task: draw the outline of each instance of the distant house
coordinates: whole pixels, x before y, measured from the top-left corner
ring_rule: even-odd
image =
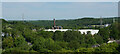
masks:
[[[100,26],[105,27],[107,27],[112,24],[105,24],[103,25],[88,25],[88,27],[102,27]]]
[[[102,27],[100,26],[104,27],[104,25],[89,25],[89,27]]]
[[[1,36],[12,36],[12,34],[10,33],[5,33],[1,32]]]
[[[28,42],[28,45],[31,46],[32,46],[32,43]]]
[[[46,28],[41,28],[38,30],[42,30]]]
[[[116,43],[120,44],[120,40],[110,40],[106,43],[111,43],[116,42]]]
[[[112,24],[105,24],[104,27],[107,27]]]
[[[33,29],[31,30],[35,32],[36,30],[37,29]]]
[[[52,29],[63,29],[63,27],[61,26],[53,26]]]
[[[2,32],[1,36],[5,36],[5,33]]]
[[[115,42],[115,40],[110,40],[106,43],[111,43]]]
[[[93,47],[93,48],[101,46],[98,44],[96,45],[91,46]]]

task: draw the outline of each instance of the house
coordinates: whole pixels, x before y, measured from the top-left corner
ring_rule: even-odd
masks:
[[[98,44],[96,45],[91,46],[93,47],[93,48],[101,46]]]
[[[115,42],[115,40],[110,40],[106,43],[111,43]]]
[[[107,27],[112,24],[105,24],[104,27]]]

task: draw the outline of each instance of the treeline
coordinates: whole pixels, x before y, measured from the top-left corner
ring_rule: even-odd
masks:
[[[78,19],[64,20],[56,20],[56,25],[61,26],[63,26],[63,28],[70,28],[73,29],[71,28],[76,29],[78,28],[79,29],[87,28],[91,28],[87,26],[90,25],[100,25],[100,20],[101,18],[80,18],[82,19]],[[54,25],[53,20],[40,20],[38,21],[28,21],[31,23],[35,25],[37,25],[48,29],[52,27],[50,26],[53,26]],[[110,18],[102,18],[102,20],[103,25],[106,24],[112,24],[113,22],[113,18],[117,21],[119,19],[116,17]]]
[[[54,32],[48,32],[41,30],[39,30],[40,26],[37,26],[33,24],[26,22],[18,21],[14,21],[8,22],[4,20],[3,21],[3,27],[2,25],[3,29],[2,30],[5,35],[4,35],[2,40],[3,42],[2,41],[3,54],[9,53],[22,52],[30,52],[34,53],[51,52],[120,52],[120,45],[117,43],[111,43],[107,44],[108,40],[111,39],[119,40],[120,38],[120,31],[119,26],[120,28],[120,23],[114,22],[116,23],[114,23],[110,26],[103,28],[101,28],[98,34],[92,35],[91,35],[89,31],[86,35],[84,34],[82,34],[78,31],[70,31],[62,32],[58,31]],[[94,45],[100,45],[99,47],[95,47],[94,49]]]

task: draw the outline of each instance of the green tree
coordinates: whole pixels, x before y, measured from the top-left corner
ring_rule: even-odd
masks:
[[[63,38],[64,33],[59,31],[56,31],[54,34],[53,39],[56,41],[64,41]]]
[[[91,52],[91,53],[96,51],[95,50],[94,48],[93,48],[80,48],[75,51],[76,52],[88,52],[86,53]]]
[[[79,41],[77,40],[80,38],[78,38],[80,34],[80,32],[78,31],[66,31],[64,34],[64,40],[68,42],[75,40]]]
[[[85,34],[85,43],[86,47],[90,47],[95,44],[96,44],[96,42],[92,35],[91,34],[87,34],[86,36]]]
[[[119,26],[118,28],[119,24],[117,23],[113,23],[110,28],[111,32],[110,30],[110,36],[115,39],[120,39],[119,34],[119,28],[118,30]]]
[[[55,43],[65,49],[68,49],[68,44],[69,46],[68,42],[60,41],[55,41]]]
[[[39,30],[38,35],[43,37],[46,38],[52,38],[53,36],[53,32],[48,32],[44,31],[40,31]]]
[[[2,42],[2,47],[3,49],[12,48],[14,45],[13,39],[10,35],[9,37],[4,38]]]
[[[107,42],[110,35],[110,31],[108,27],[104,28],[101,28],[98,33],[103,39],[105,41],[102,41],[106,43]]]
[[[45,44],[46,48],[50,50],[54,51],[62,49],[62,47],[55,43],[53,39],[49,38],[47,40],[46,38]]]
[[[35,50],[40,52],[42,52],[38,50],[45,49],[46,48],[45,43],[45,39],[42,37],[37,37],[34,42],[32,47],[34,51]]]
[[[69,49],[74,49],[74,50],[79,48],[80,46],[79,42],[75,41],[70,41],[69,45],[67,46],[71,48]]]
[[[118,48],[118,44],[116,43],[109,43],[107,44],[103,44],[99,47],[95,48],[95,52],[119,52],[115,49]]]
[[[103,42],[103,38],[100,36],[96,34],[95,33],[94,38],[98,44],[102,44]]]
[[[24,37],[20,36],[16,38],[15,38],[14,42],[14,46],[22,50],[29,50],[30,48],[30,47],[27,42],[26,42]]]

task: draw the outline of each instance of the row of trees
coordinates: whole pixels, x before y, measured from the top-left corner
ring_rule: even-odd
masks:
[[[75,29],[81,29],[87,27],[88,28],[92,28],[87,26],[90,25],[100,25],[100,20],[101,18],[79,18],[81,19],[77,19],[65,20],[56,20],[56,25],[59,25],[64,27],[62,28]],[[36,25],[37,25],[41,27],[43,27],[47,29],[52,28],[50,27],[54,25],[53,20],[40,20],[38,21],[30,21],[28,22]],[[105,24],[109,24],[113,23],[113,18],[103,18],[102,17],[103,25]],[[114,19],[118,20],[117,19],[119,18],[115,17]],[[95,27],[93,28],[97,28],[99,27]]]
[[[109,38],[113,39],[118,40],[120,39],[120,29],[119,31],[120,24],[118,23],[114,23],[110,26],[109,27],[101,28],[98,34],[92,35],[91,35],[89,31],[87,35],[83,34],[82,34],[78,31],[70,31],[62,32],[58,31],[54,32],[48,32],[37,29],[41,27],[25,22],[11,22],[3,21],[3,30],[2,30],[5,34],[5,36],[3,36],[2,49],[3,47],[3,53],[10,52],[36,52],[34,53],[39,52],[119,52],[119,47],[120,45],[116,44],[118,43],[105,44],[103,43],[107,43],[107,42]],[[92,48],[93,45],[97,45],[95,44],[100,44],[101,46],[96,48]],[[32,30],[35,29],[37,30]]]

